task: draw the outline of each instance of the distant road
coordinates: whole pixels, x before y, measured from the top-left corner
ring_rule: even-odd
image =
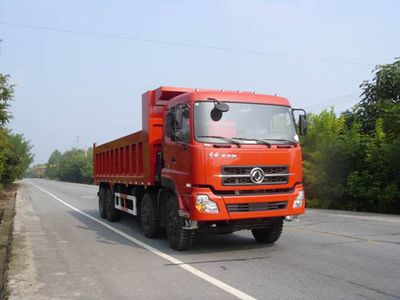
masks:
[[[176,252],[170,248],[166,239],[151,240],[144,237],[135,218],[126,215],[119,223],[111,223],[98,217],[97,204],[97,187],[93,186],[40,180],[23,180],[18,194],[13,255],[10,273],[10,299],[220,299],[400,299],[400,216],[309,209],[298,221],[286,222],[281,239],[273,247],[255,243],[250,233],[243,231],[232,234],[199,236],[192,250],[184,252]]]

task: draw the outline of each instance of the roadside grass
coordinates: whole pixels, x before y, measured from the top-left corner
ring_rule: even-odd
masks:
[[[16,193],[18,186],[16,183],[11,185],[0,189],[0,299],[7,299],[7,295],[6,284],[7,279],[8,265],[11,251],[11,245],[13,228],[13,224],[15,212],[15,203]]]

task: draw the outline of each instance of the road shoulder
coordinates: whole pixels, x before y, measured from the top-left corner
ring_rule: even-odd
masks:
[[[26,228],[27,224],[33,225],[40,220],[33,214],[33,210],[31,202],[26,198],[28,194],[21,191],[25,188],[21,184],[17,194],[15,203],[16,211],[13,234],[13,243],[9,268],[9,274],[7,288],[11,299],[24,299],[28,294],[33,300],[41,285],[36,280],[37,274],[33,257],[32,242],[27,233]]]

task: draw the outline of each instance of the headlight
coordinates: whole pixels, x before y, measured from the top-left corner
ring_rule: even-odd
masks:
[[[196,208],[199,212],[218,213],[219,211],[217,203],[209,199],[210,198],[206,195],[197,195],[196,198]]]
[[[304,195],[304,191],[301,190],[295,200],[293,204],[293,208],[298,208],[302,206],[303,205]]]

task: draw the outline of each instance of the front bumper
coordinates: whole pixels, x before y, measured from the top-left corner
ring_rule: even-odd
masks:
[[[245,219],[252,219],[274,217],[284,217],[290,215],[299,215],[305,213],[305,198],[303,201],[301,206],[297,208],[293,208],[293,204],[300,191],[304,191],[303,186],[301,185],[296,185],[294,189],[289,193],[285,193],[261,195],[220,196],[215,194],[208,188],[193,188],[192,193],[188,197],[190,219],[194,221],[225,221]],[[243,211],[237,212],[227,208],[241,204],[249,204],[249,206],[262,204],[268,202],[274,203],[275,202],[287,202],[286,208],[272,209],[265,208],[266,210],[259,209],[252,211]],[[218,213],[199,212],[196,208],[196,196],[200,194],[208,196],[210,200],[214,201],[218,205],[219,211]]]

